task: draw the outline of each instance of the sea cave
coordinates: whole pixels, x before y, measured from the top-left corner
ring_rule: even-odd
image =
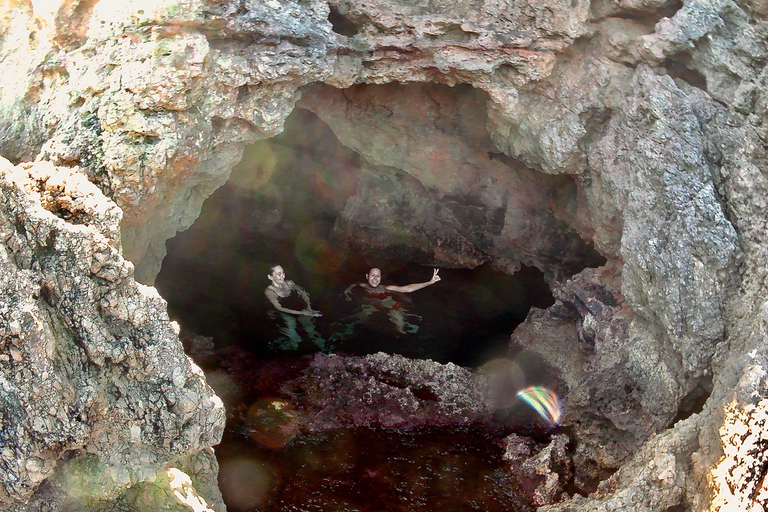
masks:
[[[0,11],[0,215],[0,510],[31,512],[85,510],[245,511],[386,510],[699,511],[766,509],[766,395],[766,175],[766,9],[757,2],[580,0],[431,2],[333,0],[74,2],[8,2]],[[277,266],[309,295],[316,314],[285,316],[265,294]],[[390,290],[366,280],[374,267]]]

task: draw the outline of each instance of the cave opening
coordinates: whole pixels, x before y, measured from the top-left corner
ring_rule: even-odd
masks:
[[[325,342],[323,348],[308,341],[289,351],[296,356],[322,350],[361,356],[378,351],[475,367],[492,357],[504,354],[510,333],[525,319],[530,307],[545,308],[555,302],[541,270],[524,265],[512,276],[484,264],[473,269],[441,268],[439,283],[409,295],[397,296],[395,308],[403,307],[405,325],[401,330],[387,314],[357,315],[359,294],[348,302],[343,292],[350,284],[363,282],[370,267],[382,268],[384,283],[401,285],[428,281],[433,269],[409,258],[410,254],[397,250],[379,255],[375,250],[363,254],[342,245],[334,228],[347,201],[355,192],[361,178],[361,155],[341,145],[327,124],[309,110],[297,108],[287,121],[284,133],[248,147],[240,164],[233,171],[229,180],[206,201],[200,216],[191,228],[167,242],[168,252],[155,284],[168,303],[169,313],[186,331],[212,338],[217,348],[236,345],[264,359],[281,354],[279,323],[269,315],[271,307],[264,295],[271,266],[282,264],[288,277],[309,292],[313,307],[324,313],[313,324]],[[296,328],[301,336],[307,335],[300,327]]]
[[[519,401],[493,423],[464,426],[438,424],[403,430],[341,424],[318,433],[290,433],[291,402],[304,393],[288,393],[285,386],[303,377],[319,352],[347,355],[384,353],[475,368],[508,354],[510,336],[532,308],[547,308],[555,302],[547,282],[605,262],[562,220],[574,212],[577,187],[573,178],[543,176],[508,157],[500,157],[487,131],[483,96],[470,88],[392,86],[338,91],[322,87],[308,90],[278,136],[249,146],[225,185],[208,198],[194,226],[167,242],[167,253],[155,285],[168,304],[169,315],[182,325],[182,339],[227,407],[227,427],[217,455],[221,468],[219,479],[226,505],[233,510],[282,510],[314,504],[320,509],[343,500],[351,510],[376,510],[380,503],[399,504],[407,510],[429,510],[444,503],[476,503],[484,510],[529,510],[534,483],[512,474],[503,458],[503,439],[512,432],[545,444],[549,427],[538,427],[536,414]],[[293,347],[281,343],[280,320],[270,316],[271,307],[264,294],[274,264],[309,293],[313,307],[324,314],[310,323],[320,342],[304,326],[295,328],[303,340]],[[438,282],[409,294],[395,295],[390,304],[366,309],[365,294],[344,298],[347,286],[363,282],[370,267],[381,268],[385,284],[423,283],[431,278],[433,261],[441,261]],[[376,378],[393,390],[412,390],[414,399],[427,405],[439,400],[434,391],[381,375]],[[478,246],[494,251],[505,244],[505,231],[511,223],[518,236],[508,245],[517,257],[490,259]],[[526,361],[527,382],[548,386],[545,367]],[[415,144],[410,119],[421,130],[435,129],[425,144]],[[201,335],[212,342],[212,351],[194,352]],[[326,109],[352,112],[342,125]],[[242,489],[271,489],[260,496],[244,497]],[[465,159],[470,170],[451,168],[449,160]],[[485,166],[492,167],[491,178],[471,174]],[[461,136],[471,138],[475,148],[458,147]],[[444,489],[446,477],[455,483],[453,491]],[[391,108],[379,95],[397,100]],[[421,174],[413,170],[423,164],[429,168]],[[398,121],[398,108],[408,114]],[[375,489],[377,504],[369,502]]]

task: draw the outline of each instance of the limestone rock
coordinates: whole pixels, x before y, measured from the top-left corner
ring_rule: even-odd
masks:
[[[551,72],[556,54],[584,33],[588,2],[553,1],[529,6],[490,1],[420,7],[368,2],[339,2],[331,5],[342,27],[356,27],[352,38],[343,34],[350,28],[333,28],[329,4],[318,1],[245,2],[240,8],[233,3],[193,0],[179,6],[169,0],[150,5],[77,2],[78,22],[71,33],[66,21],[75,3],[52,4],[48,10],[20,5],[7,9],[3,18],[15,28],[3,34],[6,62],[18,70],[0,83],[3,111],[4,154],[17,161],[38,157],[83,168],[124,211],[122,234],[126,257],[138,265],[136,274],[142,282],[151,283],[160,266],[166,240],[195,221],[204,198],[224,183],[232,166],[241,158],[244,144],[278,133],[299,96],[299,88],[314,81],[342,85],[416,80],[471,84],[488,92],[494,102],[503,104],[515,95],[515,85],[539,79]],[[41,27],[32,39],[26,36],[33,26]]]
[[[569,440],[568,436],[563,434],[555,435],[549,443],[543,446],[537,446],[529,439],[514,433],[504,439],[504,453],[502,457],[508,463],[514,474],[522,476],[526,479],[536,482],[535,488],[532,493],[532,500],[535,505],[540,506],[560,501],[565,490],[565,484],[572,479],[571,462],[567,453]]]
[[[766,2],[746,0],[650,0],[429,2],[333,0],[104,2],[76,1],[11,3],[0,9],[0,152],[16,162],[39,159],[78,167],[114,203],[104,202],[79,174],[25,167],[3,171],[0,205],[0,353],[3,425],[2,433],[15,448],[0,452],[3,476],[2,500],[55,503],[65,463],[98,493],[113,497],[140,481],[186,489],[180,458],[198,454],[206,476],[222,415],[199,373],[182,355],[160,298],[133,280],[151,283],[163,256],[165,240],[193,222],[205,197],[224,182],[246,143],[277,134],[300,97],[333,124],[328,101],[348,108],[355,103],[311,84],[348,88],[354,85],[390,84],[387,100],[349,113],[356,126],[334,126],[346,144],[366,154],[368,172],[339,229],[377,248],[397,245],[410,256],[461,267],[489,261],[511,273],[521,261],[545,268],[561,303],[551,310],[533,313],[516,338],[558,368],[577,451],[575,470],[601,478],[623,465],[593,493],[543,510],[665,510],[760,506],[766,359],[763,310],[768,280],[767,162]],[[462,123],[460,96],[443,94],[423,115],[398,96],[409,82],[428,82],[418,94],[445,86],[473,86],[467,106],[488,95],[474,124]],[[406,127],[414,122],[460,165],[430,165]],[[607,259],[612,276],[580,275],[562,261],[586,263],[582,237]],[[712,392],[701,411],[672,423],[698,387]],[[399,129],[381,133],[403,146],[370,143],[390,112]],[[364,205],[384,182],[389,196],[377,218]],[[574,361],[563,361],[564,339],[573,341]],[[34,391],[20,383],[41,382]]]
[[[314,88],[303,96],[300,105],[312,110],[328,123],[342,142],[365,157],[369,167],[354,197],[349,201],[336,228],[347,243],[364,253],[372,249],[393,253],[411,250],[414,258],[450,266],[475,266],[489,260],[501,268],[516,270],[521,262],[554,272],[559,269],[574,270],[595,259],[577,232],[561,220],[566,217],[576,225],[569,212],[557,212],[554,204],[570,205],[578,202],[579,191],[570,179],[544,176],[521,165],[506,161],[497,151],[486,132],[482,115],[486,108],[487,98],[471,89],[413,85],[408,87],[352,88],[342,91],[326,88]]]
[[[0,401],[2,405],[2,449],[0,453],[0,502],[5,510],[19,510],[24,502],[27,510],[37,510],[48,500],[45,489],[56,488],[55,503],[117,499],[121,492],[139,483],[152,480],[173,461],[198,459],[203,464],[195,471],[210,482],[216,470],[215,461],[198,454],[220,441],[224,416],[222,404],[207,385],[200,369],[183,354],[177,329],[168,319],[164,302],[153,289],[134,282],[132,265],[121,256],[119,224],[122,212],[81,173],[43,162],[14,167],[4,159],[0,171],[0,322]],[[216,486],[200,490],[213,508],[221,507]]]

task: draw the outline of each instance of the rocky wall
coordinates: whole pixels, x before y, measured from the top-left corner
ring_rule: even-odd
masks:
[[[79,172],[55,167],[47,161],[14,167],[5,159],[0,162],[0,315],[0,423],[0,504],[7,510],[48,510],[115,502],[143,482],[162,481],[162,473],[170,471],[183,480],[192,475],[201,484],[194,490],[213,511],[224,507],[215,482],[217,465],[210,448],[219,442],[224,426],[224,406],[207,384],[201,370],[183,353],[176,325],[169,321],[164,303],[155,290],[133,280],[133,265],[121,256],[119,224],[122,212]]]
[[[766,292],[766,63],[768,22],[763,4],[745,0],[632,1],[628,0],[419,2],[330,0],[108,2],[70,0],[43,11],[41,3],[11,2],[1,12],[0,153],[16,162],[35,159],[77,167],[117,206],[94,217],[110,217],[112,249],[69,257],[117,279],[130,282],[130,259],[140,282],[151,283],[163,257],[165,240],[194,221],[205,198],[224,182],[248,142],[277,134],[300,97],[366,160],[366,177],[345,211],[339,230],[368,247],[398,246],[413,257],[442,265],[470,266],[487,260],[512,272],[521,261],[547,271],[560,302],[546,312],[534,312],[514,342],[541,353],[561,375],[567,421],[577,442],[576,472],[599,479],[622,467],[590,496],[553,506],[549,510],[657,510],[764,506],[761,419],[765,409],[765,348],[761,308]],[[2,250],[20,254],[25,275],[7,274],[7,315],[21,315],[35,285],[44,298],[64,288],[38,285],[68,274],[57,267],[43,268],[50,240],[29,238],[11,221]],[[54,302],[52,320],[41,322],[52,340],[78,338],[69,331],[84,330],[81,352],[98,366],[127,359],[115,334],[100,336],[62,303]],[[29,499],[39,483],[56,473],[51,462],[32,463],[7,474],[25,475],[7,499]],[[592,244],[607,261],[605,268],[571,277],[572,263],[585,261],[582,240]],[[552,325],[571,339],[572,360],[559,362],[542,332]],[[15,193],[3,198],[8,211],[47,201]],[[75,428],[63,450],[81,449],[91,420]],[[150,311],[151,290],[131,282],[130,293]],[[701,410],[685,405],[701,388],[711,394]],[[466,95],[449,94],[431,84],[472,87]],[[34,342],[22,341],[6,361],[23,358]],[[181,452],[201,450],[215,439],[216,427],[208,427],[207,441]],[[150,477],[120,479],[118,489]],[[752,470],[742,474],[727,469],[746,465]],[[481,111],[473,117],[464,113],[472,104]],[[381,199],[381,208],[370,211],[371,199]],[[733,448],[747,439],[754,449]],[[186,369],[180,350],[172,356]],[[393,222],[409,213],[412,223]],[[413,106],[422,96],[428,107]]]

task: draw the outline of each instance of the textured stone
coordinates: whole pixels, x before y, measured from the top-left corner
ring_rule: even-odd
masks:
[[[347,427],[379,426],[387,428],[410,429],[427,425],[462,425],[490,418],[490,410],[487,405],[485,381],[481,375],[450,363],[444,365],[428,360],[410,360],[404,357],[381,352],[363,357],[346,357],[335,355],[317,354],[301,377],[285,385],[282,391],[292,397],[293,406],[302,412],[301,429],[311,432]]]
[[[0,350],[4,355],[0,380],[0,401],[3,405],[0,462],[0,501],[5,509],[17,510],[20,503],[28,502],[27,510],[35,510],[49,499],[35,493],[45,481],[58,490],[55,503],[84,499],[94,501],[115,499],[124,489],[156,477],[169,461],[192,457],[219,441],[223,428],[224,411],[220,400],[210,391],[200,370],[183,354],[177,332],[165,313],[165,303],[153,289],[134,282],[133,267],[120,253],[120,210],[80,173],[44,162],[14,167],[5,159],[0,170],[0,237],[5,243],[0,246]],[[214,507],[221,505],[217,488],[201,489]],[[195,406],[179,411],[179,401],[193,401]],[[202,473],[217,470],[208,460]]]
[[[361,252],[397,253],[410,252],[412,258],[448,266],[475,266],[488,261],[500,268],[515,271],[521,263],[557,273],[561,268],[570,273],[595,259],[577,232],[561,219],[569,214],[556,211],[555,202],[567,205],[577,202],[579,193],[573,181],[565,178],[544,176],[513,162],[507,162],[497,152],[485,129],[486,96],[472,89],[414,85],[390,87],[354,87],[343,91],[327,88],[314,88],[303,96],[300,105],[312,110],[328,123],[342,142],[362,155],[368,162],[356,194],[348,201],[337,227],[343,240]]]

